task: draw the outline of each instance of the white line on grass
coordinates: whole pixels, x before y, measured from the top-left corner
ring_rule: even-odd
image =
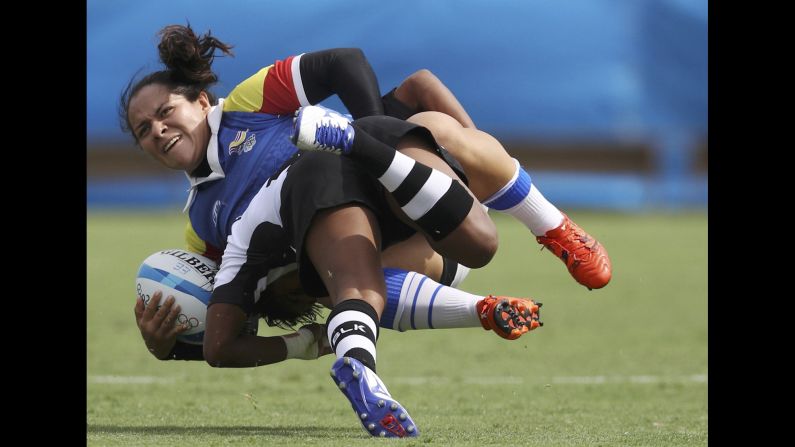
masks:
[[[645,384],[670,383],[707,383],[707,374],[698,374],[696,375],[674,376],[641,375],[623,376],[606,376],[602,375],[594,376],[557,376],[550,378],[542,378],[526,382],[530,383],[579,384],[618,384],[622,383]],[[390,378],[388,382],[411,385],[439,385],[457,383],[477,385],[514,385],[526,383],[525,378],[513,376],[489,376],[456,378],[444,377],[405,376]]]
[[[160,384],[172,383],[176,380],[173,378],[164,378],[149,376],[124,376],[102,375],[96,376],[88,376],[88,383],[115,384],[151,384],[155,383]]]
[[[445,377],[405,376],[403,377],[396,377],[388,379],[390,383],[397,383],[411,385],[437,385],[454,383],[458,383],[480,385],[509,385],[522,384],[524,381],[522,377],[508,376],[496,376],[474,377],[455,378]]]
[[[611,376],[598,375],[594,376],[558,376],[528,381],[521,377],[513,376],[501,376],[455,377],[401,376],[389,378],[389,383],[393,383],[409,385],[442,385],[460,383],[471,385],[493,386],[498,385],[517,385],[527,383],[547,383],[562,385],[568,384],[581,385],[634,383],[634,384],[685,383],[708,383],[707,374],[696,374],[694,375],[672,376],[642,375],[622,376],[615,375]],[[148,376],[127,376],[97,375],[88,377],[88,383],[111,384],[161,384],[174,383],[176,379]]]
[[[699,375],[676,376],[637,375],[627,376],[584,376],[552,377],[552,383],[557,384],[610,384],[623,383],[646,384],[669,383],[707,383],[707,374],[697,374]]]

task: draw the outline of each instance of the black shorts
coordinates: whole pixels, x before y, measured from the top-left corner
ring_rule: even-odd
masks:
[[[413,236],[416,231],[393,214],[386,200],[384,187],[359,164],[347,157],[321,152],[299,152],[295,157],[287,162],[289,169],[281,191],[281,202],[280,213],[284,229],[295,247],[301,285],[307,294],[314,297],[329,296],[326,288],[304,249],[305,238],[316,214],[320,211],[349,204],[359,204],[371,210],[377,218],[382,236],[382,249]],[[425,128],[405,121],[383,116],[372,116],[356,120],[357,125],[374,137],[394,148],[403,136],[413,133],[427,139],[437,152],[459,175],[466,182],[458,162],[436,143],[430,132]]]
[[[386,115],[395,117],[399,119],[406,120],[410,117],[419,112],[414,110],[407,105],[397,99],[395,95],[396,88],[394,88],[382,97],[382,102],[384,110],[384,114]]]

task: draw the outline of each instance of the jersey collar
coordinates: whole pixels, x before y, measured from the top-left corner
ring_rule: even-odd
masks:
[[[218,132],[222,116],[224,98],[219,98],[217,105],[212,107],[207,118],[211,131],[211,135],[207,150],[207,160],[211,171],[209,175],[205,177],[193,177],[186,172],[185,174],[189,181],[190,185],[188,199],[182,213],[187,211],[195,198],[197,191],[197,186],[203,183],[224,178],[225,174],[220,163],[218,153]]]

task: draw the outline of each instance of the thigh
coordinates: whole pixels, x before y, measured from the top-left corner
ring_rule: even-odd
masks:
[[[379,314],[383,308],[386,291],[381,265],[380,252],[380,234],[375,216],[369,209],[358,205],[346,205],[321,211],[316,216],[306,235],[305,249],[309,259],[323,281],[333,305],[348,299],[361,299],[369,303]]]
[[[437,281],[441,279],[444,267],[444,261],[441,255],[435,252],[423,235],[419,233],[416,233],[408,239],[393,245],[383,250],[382,255],[382,266],[387,267],[398,268],[403,270],[419,272]]]
[[[374,236],[379,244],[388,245],[407,238],[414,233],[413,229],[397,221],[393,216],[385,199],[382,186],[373,178],[361,169],[350,159],[320,152],[303,153],[289,168],[281,193],[280,215],[284,227],[295,250],[301,284],[308,295],[316,297],[327,296],[333,292],[327,289],[323,278],[328,273],[317,267],[307,254],[306,246],[307,236],[311,227],[315,226],[320,215],[327,211],[354,206],[365,210],[369,224],[375,227]]]

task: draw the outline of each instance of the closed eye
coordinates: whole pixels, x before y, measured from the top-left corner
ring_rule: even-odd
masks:
[[[148,123],[144,123],[138,127],[138,139],[142,139],[148,132],[150,128],[149,124]]]

